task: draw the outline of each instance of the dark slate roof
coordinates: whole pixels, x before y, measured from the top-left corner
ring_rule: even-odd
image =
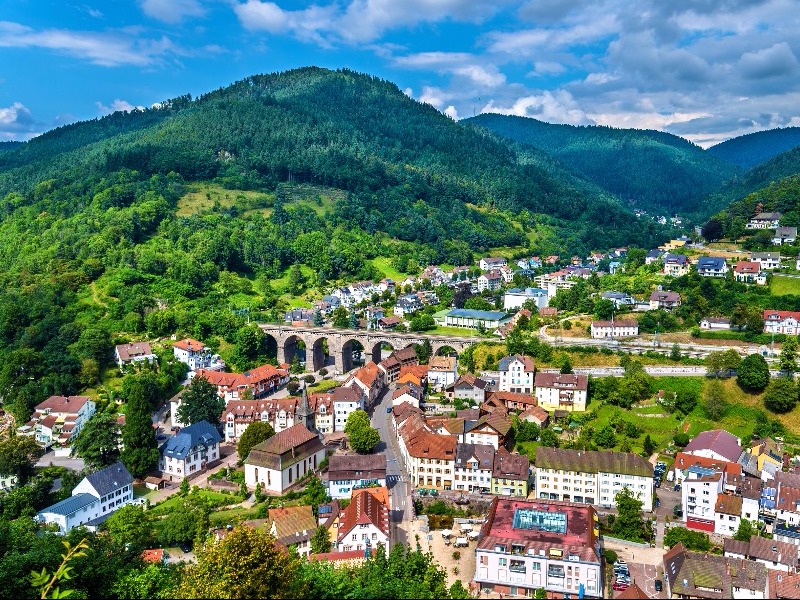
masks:
[[[724,258],[718,257],[705,256],[699,258],[697,264],[697,271],[707,269],[717,270],[722,269],[726,262]]]
[[[201,444],[205,446],[212,445],[221,441],[221,437],[215,427],[206,421],[201,421],[183,429],[164,443],[160,449],[160,453],[164,456],[168,456],[180,460],[184,460],[187,455],[191,453],[193,449]]]
[[[52,513],[66,516],[74,513],[98,500],[98,498],[88,493],[79,493],[46,508],[40,511],[39,514],[48,513]]]
[[[117,462],[101,470],[87,476],[86,478],[99,495],[101,497],[133,483],[133,478],[122,462],[118,461]]]
[[[330,456],[328,469],[329,479],[337,481],[342,480],[365,479],[385,479],[387,467],[385,454],[379,453],[380,454],[364,455],[353,454],[347,455],[334,455]]]
[[[466,468],[469,460],[474,457],[479,463],[479,469],[487,470],[493,468],[495,452],[494,446],[484,444],[460,443],[456,445],[455,462],[457,468]]]

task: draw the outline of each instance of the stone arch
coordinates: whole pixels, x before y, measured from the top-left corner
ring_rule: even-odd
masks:
[[[328,336],[322,336],[314,338],[311,344],[308,352],[307,365],[307,370],[318,371],[332,362],[330,358],[335,357],[335,346],[332,341]],[[327,354],[325,350],[327,346]]]
[[[433,344],[433,356],[454,356],[458,357],[460,353],[455,347],[449,344],[445,343],[441,343],[439,344]]]
[[[385,345],[390,346],[393,352],[396,348],[396,344],[389,339],[383,338],[384,339],[372,340],[367,344],[367,346],[371,345],[372,348],[370,352],[371,360],[377,364],[383,360],[382,353],[382,347]]]
[[[346,371],[356,367],[362,366],[367,361],[366,354],[366,349],[362,340],[355,338],[350,338],[342,344],[342,361]],[[356,356],[358,352],[360,356]]]
[[[295,356],[297,356],[298,342],[301,341],[301,337],[297,335],[288,335],[278,347],[278,362],[291,364]]]

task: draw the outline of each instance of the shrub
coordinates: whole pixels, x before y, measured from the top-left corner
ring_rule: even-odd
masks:
[[[309,374],[309,375],[304,376],[303,379],[306,383],[310,384],[315,382],[315,378],[314,376]]]
[[[673,440],[676,445],[682,448],[689,444],[690,439],[687,433],[678,433],[673,436]]]
[[[321,376],[323,377],[327,375],[328,374],[328,370],[325,368],[323,368],[318,371],[320,375]]]
[[[607,563],[611,563],[612,564],[616,561],[618,557],[616,552],[612,550],[608,549],[607,549],[603,551],[603,555]]]

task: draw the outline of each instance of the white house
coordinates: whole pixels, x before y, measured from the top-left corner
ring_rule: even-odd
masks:
[[[70,497],[40,511],[35,517],[38,522],[58,525],[60,534],[66,534],[73,528],[81,525],[92,531],[115,511],[133,501],[133,478],[121,461],[87,476],[74,488]]]
[[[753,216],[745,226],[746,229],[774,229],[779,227],[779,222],[783,214],[779,212],[762,212]]]
[[[87,396],[51,396],[36,406],[30,421],[16,431],[22,435],[35,435],[35,441],[46,448],[54,444],[67,446],[75,439],[82,429],[95,413],[97,405]]]
[[[759,263],[762,270],[772,270],[779,269],[781,266],[780,252],[753,252],[751,255],[751,261]]]
[[[428,379],[429,385],[433,388],[438,389],[446,387],[454,383],[457,378],[457,357],[453,356],[434,356],[430,358],[428,366]]]
[[[335,543],[335,551],[346,552],[356,550],[376,549],[379,544],[383,545],[388,554],[390,547],[390,529],[389,508],[368,490],[359,490],[354,493],[349,505],[340,514]]]
[[[592,338],[604,338],[633,337],[638,336],[639,332],[638,322],[631,320],[613,320],[609,321],[592,321],[590,330]]]
[[[330,456],[327,474],[327,485],[328,493],[332,498],[341,499],[349,499],[354,490],[372,486],[385,486],[387,467],[385,453],[363,455],[357,454],[335,454]]]
[[[115,361],[121,370],[126,365],[138,362],[148,362],[150,363],[157,362],[157,357],[153,352],[149,343],[145,342],[137,342],[133,343],[116,345],[114,353]]]
[[[491,444],[458,443],[456,447],[455,459],[454,490],[469,492],[490,492],[494,461],[496,449]]]
[[[789,335],[795,335],[800,334],[800,312],[790,311],[780,311],[767,309],[763,311],[764,333],[781,333]]]
[[[177,341],[173,344],[173,352],[176,359],[180,362],[187,364],[192,371],[199,369],[218,370],[223,370],[226,364],[220,359],[218,355],[213,355],[210,349],[201,342],[190,338],[185,339]]]
[[[795,243],[797,236],[797,227],[780,226],[776,228],[772,241],[773,245],[791,244]]]
[[[498,363],[498,369],[500,373],[499,391],[528,394],[532,394],[534,389],[534,378],[535,368],[533,359],[526,356],[516,355],[511,355],[502,358]]]
[[[728,270],[728,266],[726,260],[722,257],[704,256],[699,258],[696,264],[697,273],[701,276],[708,277],[724,277]]]
[[[482,271],[489,271],[507,265],[507,260],[502,257],[486,257],[480,259],[479,266]]]
[[[269,491],[280,494],[308,474],[316,471],[325,457],[325,448],[317,435],[306,428],[302,423],[298,423],[254,447],[245,461],[245,483],[253,489],[257,484]]]
[[[424,393],[422,387],[410,382],[403,385],[393,392],[392,397],[392,405],[397,406],[405,402],[406,402],[419,409]]]
[[[159,449],[160,456],[159,463],[159,468],[164,478],[179,481],[199,473],[220,458],[219,444],[222,439],[216,428],[206,421],[200,421],[182,429],[176,434],[170,437]]]
[[[699,322],[700,329],[707,330],[731,330],[730,320],[729,318],[721,317],[706,317]]]
[[[492,270],[480,275],[477,279],[477,287],[479,292],[486,290],[492,291],[501,287],[503,281],[503,277],[499,270]]]

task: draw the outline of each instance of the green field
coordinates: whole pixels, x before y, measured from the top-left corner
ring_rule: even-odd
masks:
[[[795,295],[800,295],[800,277],[790,277],[778,275],[774,275],[771,279],[770,286],[770,292],[772,296]]]
[[[407,274],[399,272],[391,263],[391,258],[387,257],[374,257],[371,261],[374,267],[380,271],[384,276],[384,277],[392,279],[395,283],[399,283],[407,277]]]

